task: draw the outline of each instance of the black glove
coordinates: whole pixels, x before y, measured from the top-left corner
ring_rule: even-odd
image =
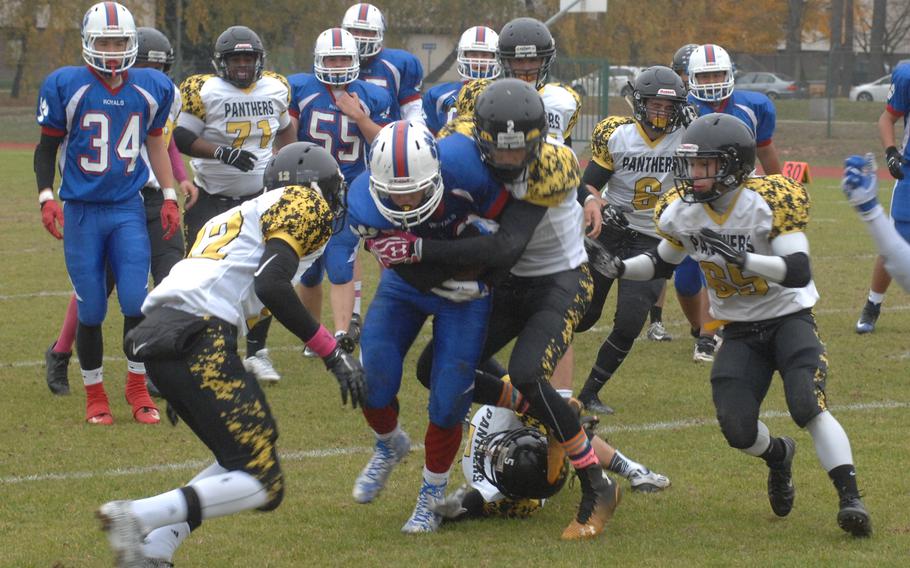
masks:
[[[680,118],[682,126],[686,128],[699,116],[698,111],[696,107],[692,105],[687,103],[682,105],[680,111]]]
[[[621,210],[609,203],[602,208],[602,217],[603,221],[601,231],[599,238],[606,244],[610,245],[615,248],[623,245],[629,234],[628,226],[629,224],[627,219]]]
[[[584,242],[585,248],[588,256],[590,265],[598,272],[610,279],[616,279],[621,277],[624,272],[625,268],[623,261],[617,256],[612,253],[601,243],[597,240],[584,236]]]
[[[708,228],[702,228],[700,231],[700,239],[717,254],[721,256],[728,262],[742,268],[745,264],[746,260],[746,252],[737,250],[724,240],[722,235]]]
[[[358,404],[363,405],[366,400],[367,391],[363,369],[359,361],[339,346],[337,346],[330,354],[323,358],[327,369],[333,374],[339,383],[343,405],[347,404],[349,392],[351,400],[352,407],[357,408]]]
[[[894,146],[890,146],[885,150],[887,166],[892,177],[898,180],[902,180],[904,177],[902,170],[903,161],[899,150]]]
[[[250,152],[239,148],[235,148],[228,146],[219,146],[214,153],[214,157],[226,164],[245,172],[252,170],[256,162],[256,156]]]

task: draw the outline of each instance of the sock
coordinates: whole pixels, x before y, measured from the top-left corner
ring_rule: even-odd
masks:
[[[259,508],[267,504],[268,500],[268,492],[263,484],[246,472],[237,470],[208,477],[194,483],[189,487],[197,493],[201,509],[201,519],[204,520]]]
[[[781,437],[772,437],[766,451],[762,453],[760,457],[765,460],[768,465],[774,464],[778,464],[783,461],[786,456],[786,449]]]
[[[528,404],[524,399],[520,392],[508,381],[500,381],[497,379],[493,379],[501,385],[500,394],[496,406],[504,408],[508,408],[520,414],[525,414],[528,409]],[[482,376],[486,378],[491,376],[487,374],[480,373],[475,375],[476,379]],[[475,386],[479,382],[475,379]]]
[[[849,495],[853,496],[859,494],[857,485],[855,468],[853,464],[844,464],[834,468],[828,472],[829,477],[832,481],[837,491],[839,496]]]
[[[362,280],[354,280],[354,299],[353,314],[361,314],[362,304]]]
[[[144,377],[146,371],[144,363],[140,362],[132,361],[128,359],[127,361],[128,367],[128,375],[141,375]]]
[[[188,523],[184,522],[180,522],[155,529],[147,535],[143,542],[142,549],[143,554],[146,558],[155,559],[159,559],[171,562],[176,551],[180,545],[189,535],[191,531]]]
[[[657,305],[650,307],[650,319],[651,323],[660,322],[662,321],[662,307],[656,306]]]
[[[572,389],[556,389],[556,391],[562,398],[567,400],[572,397]]]
[[[103,357],[103,334],[101,325],[87,325],[80,322],[77,324],[76,339],[76,352],[79,360],[80,366],[85,369],[96,369],[102,367]]]
[[[432,422],[428,424],[425,436],[425,475],[427,471],[437,474],[444,474],[446,478],[461,444],[463,429],[461,422],[447,428],[440,427]],[[432,483],[436,486],[440,483]]]
[[[818,459],[825,470],[830,471],[840,465],[853,463],[852,449],[848,438],[843,428],[830,412],[825,411],[819,414],[809,421],[806,427],[812,437]]]
[[[868,301],[874,304],[881,304],[885,297],[885,293],[878,293],[870,290],[868,297]]]
[[[255,324],[249,331],[247,335],[247,357],[253,356],[259,351],[266,348],[266,342],[270,326],[272,320],[272,316],[267,316]]]
[[[391,405],[380,408],[363,408],[362,411],[369,425],[374,431],[379,439],[384,440],[390,439],[393,435],[399,431],[397,418],[399,412]]]
[[[584,431],[580,430],[575,436],[565,442],[560,442],[575,469],[582,469],[599,463],[598,459]]]
[[[86,387],[87,392],[89,391],[88,387],[95,385],[102,385],[103,379],[103,367],[99,367],[96,369],[87,370],[85,369],[81,369],[83,379],[83,383]],[[100,390],[103,392],[103,385]]]
[[[185,522],[187,518],[187,503],[180,489],[175,489],[155,496],[132,501],[131,505],[133,513],[139,518],[143,526],[147,531],[173,524]]]
[[[643,465],[628,458],[622,454],[619,450],[615,450],[614,456],[607,467],[607,469],[624,477],[628,478],[634,471],[647,469]]]
[[[751,456],[758,457],[762,457],[771,447],[771,439],[769,431],[767,427],[760,419],[757,423],[757,434],[753,445],[747,448],[742,448],[741,451]]]
[[[78,319],[78,305],[75,294],[70,299],[60,332],[53,349],[54,353],[71,353],[76,334]]]
[[[437,486],[440,485],[446,485],[448,480],[449,475],[448,470],[442,473],[436,473],[430,470],[425,466],[423,472],[423,478],[426,483]],[[459,432],[461,429],[459,424],[459,426]]]

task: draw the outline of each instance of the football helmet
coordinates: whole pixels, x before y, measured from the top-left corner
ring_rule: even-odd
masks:
[[[483,78],[490,79],[498,77],[502,69],[497,58],[498,41],[499,35],[490,28],[483,26],[475,26],[468,29],[462,34],[458,44],[457,53],[457,70],[460,76],[466,80]],[[489,55],[486,57],[468,56],[472,52],[481,52]]]
[[[681,78],[669,68],[662,66],[654,66],[646,69],[639,74],[631,84],[632,88],[633,117],[639,122],[646,125],[657,132],[672,132],[681,126],[683,117],[683,108],[687,100],[687,93]],[[673,105],[669,112],[656,112],[654,117],[649,117],[647,106],[647,101],[654,98],[672,101]]]
[[[346,210],[347,185],[338,164],[329,152],[319,145],[309,142],[295,142],[282,147],[268,162],[263,175],[263,184],[266,191],[291,185],[305,186],[318,190],[328,204],[336,219],[342,218]]]
[[[215,52],[212,62],[218,76],[237,87],[243,89],[248,87],[261,78],[265,62],[266,54],[263,43],[257,34],[251,29],[245,26],[232,26],[223,31],[216,41]],[[230,56],[235,54],[254,54],[255,60],[252,66],[246,65],[229,64],[228,60]]]
[[[366,59],[374,56],[380,52],[383,46],[383,39],[385,28],[385,20],[380,10],[374,5],[367,3],[358,3],[348,8],[343,17],[341,27],[351,33],[355,38],[361,59]]]
[[[684,75],[688,76],[688,68],[691,54],[698,46],[698,44],[690,43],[679,48],[674,54],[671,65],[672,70],[682,77]]]
[[[477,449],[478,457],[484,461],[482,469],[483,476],[504,495],[512,499],[543,499],[551,497],[563,487],[568,476],[568,462],[561,448],[551,456],[547,437],[537,429],[526,427],[497,433],[481,441]]]
[[[127,8],[116,2],[99,2],[88,9],[83,18],[81,33],[83,59],[92,68],[102,73],[112,75],[125,71],[135,63],[138,51],[137,31],[133,16]],[[126,47],[121,51],[101,51],[96,46],[96,41],[101,38],[127,38]]]
[[[369,191],[380,213],[389,221],[406,230],[427,220],[436,210],[443,196],[443,187],[438,150],[434,136],[421,122],[397,121],[384,126],[372,142],[370,153],[370,168]]]
[[[726,50],[715,44],[705,44],[697,47],[691,54],[689,58],[688,77],[690,91],[696,99],[708,102],[719,102],[729,97],[734,89],[733,65],[730,57]],[[723,80],[708,83],[704,78],[698,78],[701,73],[723,72]]]
[[[170,42],[164,34],[155,28],[147,27],[140,27],[137,29],[138,41],[138,51],[136,61],[147,65],[161,65],[161,72],[168,73],[174,61],[174,52]]]
[[[536,73],[536,77],[533,82],[538,90],[546,83],[548,71],[555,57],[556,50],[554,38],[545,24],[533,18],[521,17],[512,20],[505,25],[500,32],[498,49],[500,62],[504,76],[520,78],[529,77]],[[515,60],[538,58],[542,61],[536,70],[515,69]]]
[[[318,80],[324,84],[336,86],[345,85],[352,82],[358,78],[360,69],[359,62],[358,46],[353,35],[341,28],[331,28],[322,32],[317,38],[314,51],[314,73]],[[343,67],[333,67],[325,65],[325,57],[350,57],[350,63]]]
[[[518,79],[500,79],[491,83],[477,98],[474,114],[474,137],[484,161],[495,178],[503,182],[516,181],[526,173],[528,165],[539,157],[541,145],[547,133],[547,117],[543,101],[538,93],[530,84]],[[517,156],[514,150],[524,150],[523,155]]]
[[[731,115],[719,113],[712,113],[695,119],[687,128],[677,149],[674,165],[675,185],[683,201],[691,203],[713,201],[726,192],[736,189],[754,170],[756,155],[756,143],[751,130],[739,119]],[[692,161],[716,159],[716,168],[712,175],[695,175]],[[711,178],[713,182],[709,189],[696,190],[696,182]]]

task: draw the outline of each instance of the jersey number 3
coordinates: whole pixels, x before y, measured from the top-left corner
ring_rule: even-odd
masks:
[[[82,117],[80,125],[82,130],[91,131],[89,146],[90,150],[95,152],[95,156],[80,154],[78,165],[83,172],[94,174],[101,174],[107,172],[110,167],[110,134],[110,117],[104,112],[86,112]],[[137,113],[131,113],[117,141],[115,149],[116,157],[125,162],[125,173],[130,174],[134,171],[141,148],[140,134],[141,130],[141,115]]]

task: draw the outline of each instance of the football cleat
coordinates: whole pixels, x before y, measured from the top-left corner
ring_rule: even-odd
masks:
[[[126,401],[131,405],[134,421],[144,424],[158,424],[160,421],[160,415],[157,407],[150,397],[146,387],[146,380],[144,374],[134,378],[130,376],[127,380],[125,395]]]
[[[865,334],[873,332],[881,311],[881,303],[875,304],[867,299],[855,328],[857,334]]]
[[[411,516],[401,529],[402,533],[413,534],[435,532],[443,520],[443,515],[435,511],[437,507],[444,505],[446,498],[445,492],[447,484],[433,485],[423,480],[416,504]]]
[[[309,347],[307,345],[304,350],[303,355],[306,358],[317,358],[318,354]]]
[[[267,349],[261,349],[253,355],[248,357],[243,361],[243,365],[246,371],[252,374],[259,381],[268,384],[276,384],[281,378],[280,374],[276,371],[271,360]]]
[[[672,337],[660,321],[655,321],[650,324],[647,333],[647,338],[652,341],[662,342],[671,341]]]
[[[578,397],[579,401],[583,404],[585,409],[589,412],[601,415],[610,415],[615,413],[614,409],[600,400],[598,394],[588,394],[581,392]]]
[[[171,562],[163,559],[157,558],[146,558],[139,566],[142,568],[173,568],[174,564]]]
[[[628,477],[632,491],[644,493],[655,493],[667,488],[671,485],[670,480],[665,476],[652,471],[646,468],[634,470]]]
[[[795,489],[792,479],[792,463],[795,455],[796,447],[795,441],[789,437],[782,437],[781,439],[785,447],[785,457],[781,462],[769,465],[768,479],[767,483],[769,500],[773,512],[780,517],[785,517],[791,512],[795,496]]]
[[[101,389],[86,392],[86,423],[97,425],[113,425],[113,418],[106,393],[101,385]]]
[[[410,449],[411,442],[408,436],[403,430],[400,433],[389,440],[381,440],[377,438],[373,454],[368,463],[357,478],[352,493],[354,500],[359,503],[364,504],[372,502],[384,488],[393,468],[406,456]]]
[[[111,501],[101,506],[95,514],[100,521],[102,530],[106,532],[110,546],[114,554],[117,568],[141,568],[147,565],[142,550],[143,534],[139,521],[132,513],[130,501]]]
[[[356,349],[356,342],[350,336],[347,332],[343,331],[339,331],[335,333],[334,337],[339,347],[343,350],[348,353],[353,354]]]
[[[561,538],[565,540],[578,540],[592,538],[602,533],[606,524],[612,517],[621,497],[621,491],[618,484],[605,473],[600,465],[593,465],[577,471],[581,486],[582,495],[576,516],[563,532]]]
[[[841,529],[855,537],[868,537],[872,535],[871,518],[859,494],[845,494],[840,496],[840,508],[837,517],[837,522]]]
[[[703,362],[713,362],[716,348],[716,339],[712,336],[699,336],[696,341],[696,345],[693,354],[693,361],[698,363]]]
[[[70,388],[68,378],[68,365],[73,352],[59,353],[54,351],[56,340],[48,348],[45,353],[46,373],[46,383],[51,392],[55,395],[66,395],[70,394]]]

